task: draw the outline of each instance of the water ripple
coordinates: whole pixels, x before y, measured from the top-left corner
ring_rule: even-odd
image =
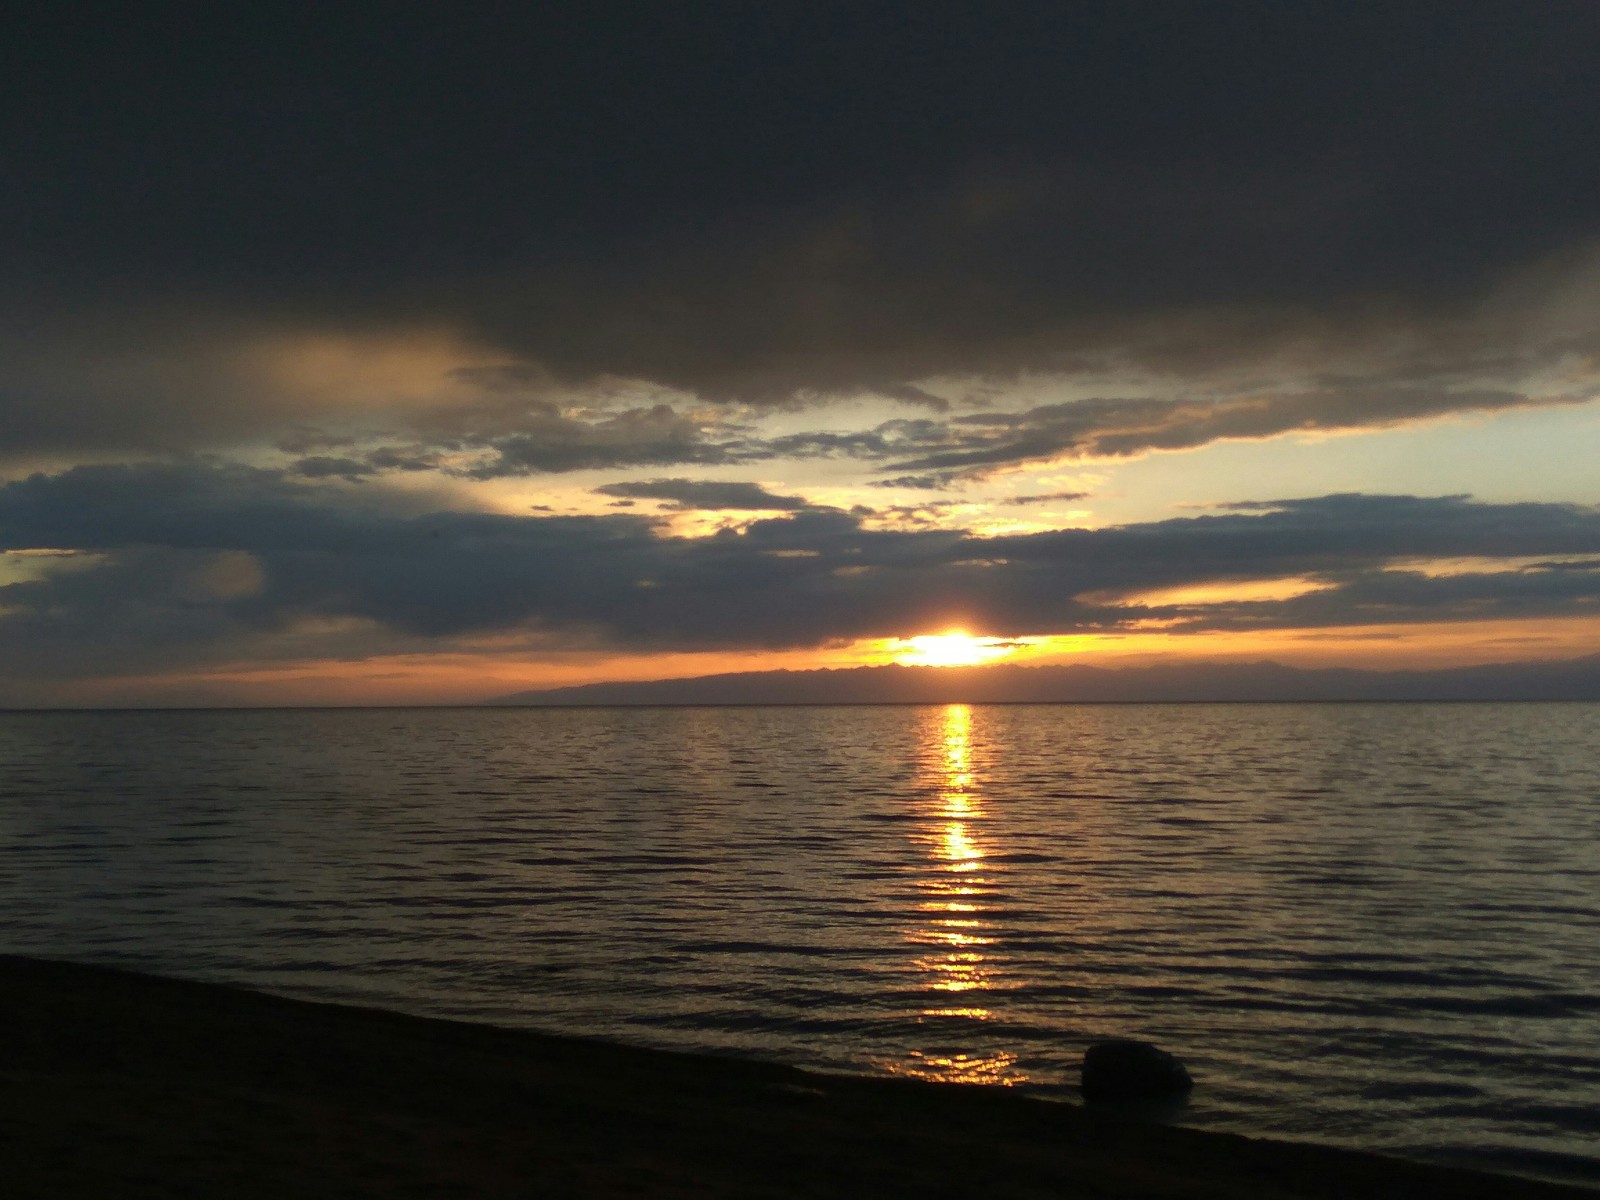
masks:
[[[1106,1035],[1145,1036],[1179,1050],[1200,1080],[1186,1122],[1600,1181],[1600,952],[1600,705],[1279,705],[0,714],[0,886],[8,949],[244,983],[292,994],[849,1070],[998,1083],[1063,1095],[1086,1043]]]

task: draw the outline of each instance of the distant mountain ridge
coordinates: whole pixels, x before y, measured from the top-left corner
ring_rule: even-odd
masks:
[[[1358,700],[1600,700],[1600,653],[1576,659],[1507,663],[1443,669],[1382,671],[1341,668],[1298,668],[1270,662],[1106,668],[1085,665],[1035,666],[1004,664],[964,668],[898,666],[749,672],[653,681],[601,683],[514,693],[489,702],[504,705],[691,705],[750,704],[1122,702],[1276,702]]]

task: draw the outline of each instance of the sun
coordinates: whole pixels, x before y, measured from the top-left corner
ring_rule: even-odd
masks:
[[[899,665],[949,667],[980,665],[1010,655],[1016,648],[1016,642],[1005,639],[972,636],[960,631],[952,631],[941,634],[916,636],[897,640],[890,646],[893,662]]]

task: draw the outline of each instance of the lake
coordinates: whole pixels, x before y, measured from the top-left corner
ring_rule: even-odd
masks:
[[[458,1018],[851,1071],[1002,1084],[1071,1099],[1087,1043],[1109,1035],[1147,1038],[1181,1055],[1198,1082],[1180,1122],[1600,1183],[1600,704],[1322,704],[0,712],[0,885],[5,949]]]

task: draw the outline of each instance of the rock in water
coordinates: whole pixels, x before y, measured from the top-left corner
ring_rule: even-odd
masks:
[[[1133,1040],[1117,1039],[1094,1043],[1085,1051],[1081,1068],[1081,1090],[1085,1099],[1091,1101],[1132,1101],[1171,1100],[1187,1094],[1194,1085],[1190,1075],[1179,1059],[1149,1043]]]

